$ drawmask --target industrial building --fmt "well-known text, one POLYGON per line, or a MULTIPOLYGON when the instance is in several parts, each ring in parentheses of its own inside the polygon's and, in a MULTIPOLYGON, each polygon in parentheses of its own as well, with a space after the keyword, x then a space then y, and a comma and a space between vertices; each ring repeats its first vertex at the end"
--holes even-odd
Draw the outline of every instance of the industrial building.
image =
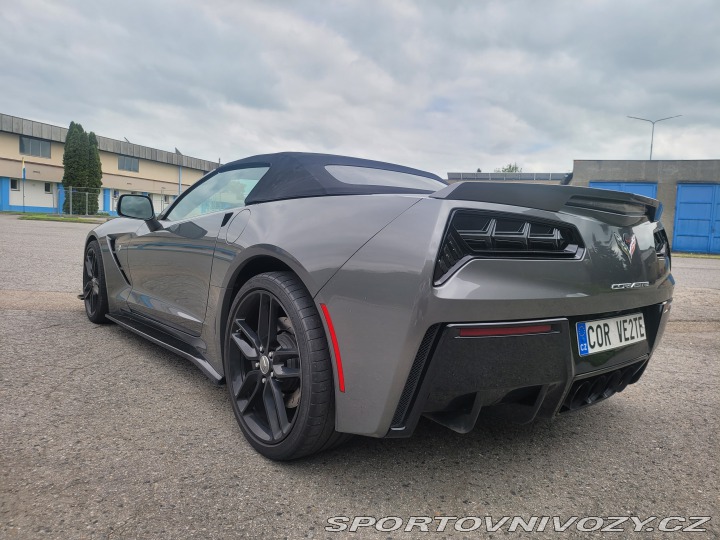
POLYGON ((720 254, 720 160, 575 160, 572 184, 577 185, 631 192, 659 199, 665 208, 662 219, 674 250, 679 251, 720 254))
MULTIPOLYGON (((65 196, 70 196, 62 187, 64 143, 69 129, 0 113, 0 211, 45 212, 60 213, 65 196), (25 178, 23 181, 23 162, 25 167, 25 178)), ((184 190, 210 171, 218 167, 218 163, 104 137, 97 136, 102 169, 102 188, 98 190, 79 190, 72 195, 78 197, 97 197, 99 211, 114 215, 117 201, 120 195, 130 193, 140 193, 150 195, 158 212, 175 199, 179 189, 184 190)))

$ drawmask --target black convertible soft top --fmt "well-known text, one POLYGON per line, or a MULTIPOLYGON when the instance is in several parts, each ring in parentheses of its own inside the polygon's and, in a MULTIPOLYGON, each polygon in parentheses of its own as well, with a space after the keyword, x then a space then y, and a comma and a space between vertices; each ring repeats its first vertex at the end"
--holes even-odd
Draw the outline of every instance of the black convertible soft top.
POLYGON ((326 166, 339 165, 391 171, 424 177, 446 184, 440 177, 431 173, 394 164, 358 158, 327 154, 292 152, 283 152, 272 154, 258 155, 231 162, 220 167, 217 172, 242 168, 261 167, 270 167, 268 171, 247 196, 245 204, 252 204, 294 198, 339 195, 355 195, 393 193, 406 193, 427 194, 436 191, 421 185, 409 188, 389 185, 363 184, 353 184, 340 181, 326 170, 326 166))

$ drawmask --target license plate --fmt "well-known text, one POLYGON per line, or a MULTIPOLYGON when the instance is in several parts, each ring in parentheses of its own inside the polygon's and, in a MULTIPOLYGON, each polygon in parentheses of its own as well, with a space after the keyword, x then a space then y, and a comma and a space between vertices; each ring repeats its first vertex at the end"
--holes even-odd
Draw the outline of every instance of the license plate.
POLYGON ((636 313, 618 317, 586 322, 579 322, 576 326, 579 352, 580 356, 585 356, 622 347, 631 344, 646 341, 646 336, 643 313, 636 313))

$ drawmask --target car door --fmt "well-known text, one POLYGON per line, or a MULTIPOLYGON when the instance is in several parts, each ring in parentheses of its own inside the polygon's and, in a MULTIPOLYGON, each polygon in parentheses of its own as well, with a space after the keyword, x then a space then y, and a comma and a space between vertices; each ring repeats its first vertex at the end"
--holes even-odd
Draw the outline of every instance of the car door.
POLYGON ((127 301, 129 309, 135 313, 194 336, 199 336, 205 319, 215 246, 218 234, 236 208, 244 206, 244 200, 268 168, 255 166, 237 169, 221 170, 199 182, 189 190, 158 220, 160 225, 153 230, 145 224, 136 232, 136 236, 126 244, 128 264, 132 278, 132 288, 127 301))

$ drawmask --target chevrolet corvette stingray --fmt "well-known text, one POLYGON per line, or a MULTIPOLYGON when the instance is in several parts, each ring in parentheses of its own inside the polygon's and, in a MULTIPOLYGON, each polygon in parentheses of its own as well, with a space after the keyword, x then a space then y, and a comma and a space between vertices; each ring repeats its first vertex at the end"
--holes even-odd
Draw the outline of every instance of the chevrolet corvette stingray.
POLYGON ((472 430, 481 411, 517 422, 560 416, 607 399, 640 379, 664 331, 672 299, 671 255, 658 201, 633 194, 561 185, 464 182, 449 185, 434 174, 387 163, 325 154, 281 153, 255 156, 223 165, 202 178, 157 216, 149 197, 123 194, 117 202, 118 216, 88 233, 84 254, 82 297, 88 318, 95 323, 113 322, 195 363, 212 381, 226 385, 235 416, 248 442, 266 458, 292 460, 336 445, 352 433, 376 437, 409 437, 422 415, 461 433, 472 430))

